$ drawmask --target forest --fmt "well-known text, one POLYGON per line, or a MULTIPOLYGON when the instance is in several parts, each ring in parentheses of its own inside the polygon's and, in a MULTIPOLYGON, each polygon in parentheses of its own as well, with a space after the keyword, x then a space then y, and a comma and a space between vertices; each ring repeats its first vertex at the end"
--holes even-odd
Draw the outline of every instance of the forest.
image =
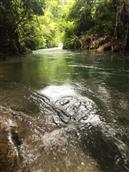
POLYGON ((63 47, 67 49, 97 49, 97 51, 114 50, 112 51, 125 50, 129 50, 129 4, 128 0, 71 0, 73 1, 60 0, 0 0, 0 53, 11 54, 20 54, 30 52, 33 50, 44 48, 48 48, 58 46, 59 43, 63 43, 63 47))

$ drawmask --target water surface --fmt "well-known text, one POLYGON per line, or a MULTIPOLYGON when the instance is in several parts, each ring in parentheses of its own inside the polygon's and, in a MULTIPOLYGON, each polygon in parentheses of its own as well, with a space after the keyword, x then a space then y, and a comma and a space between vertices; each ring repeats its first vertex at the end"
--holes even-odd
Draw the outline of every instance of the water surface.
POLYGON ((92 171, 96 172, 101 171, 113 172, 117 171, 124 172, 129 171, 129 85, 129 54, 118 53, 114 54, 112 53, 98 54, 94 52, 80 51, 70 51, 54 49, 49 50, 42 50, 34 51, 33 54, 27 55, 20 58, 9 58, 5 61, 0 61, 0 105, 25 114, 21 118, 25 119, 24 122, 18 119, 17 123, 20 129, 23 142, 21 150, 21 155, 26 156, 25 160, 29 167, 30 171, 41 172, 74 172, 81 171, 88 172, 92 171))

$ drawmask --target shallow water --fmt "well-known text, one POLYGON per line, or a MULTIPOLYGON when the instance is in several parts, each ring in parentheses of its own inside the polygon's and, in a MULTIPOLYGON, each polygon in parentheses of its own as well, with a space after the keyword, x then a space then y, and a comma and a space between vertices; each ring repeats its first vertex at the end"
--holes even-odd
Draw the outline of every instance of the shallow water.
MULTIPOLYGON (((95 52, 79 51, 70 51, 55 49, 43 50, 34 51, 33 54, 24 56, 20 58, 9 58, 5 61, 0 61, 0 105, 5 108, 6 106, 7 114, 11 114, 10 109, 15 111, 15 116, 12 112, 12 119, 17 123, 22 141, 20 153, 24 160, 23 164, 27 164, 29 171, 34 172, 79 172, 98 172, 102 171, 107 172, 129 172, 129 55, 120 53, 112 54, 113 53, 97 54, 95 52)), ((1 111, 4 111, 1 107, 1 111)))

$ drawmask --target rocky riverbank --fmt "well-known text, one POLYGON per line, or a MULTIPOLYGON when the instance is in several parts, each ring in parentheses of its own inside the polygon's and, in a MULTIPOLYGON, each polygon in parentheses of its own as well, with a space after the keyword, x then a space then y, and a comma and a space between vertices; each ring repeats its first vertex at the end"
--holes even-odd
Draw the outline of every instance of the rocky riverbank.
POLYGON ((81 50, 85 49, 89 50, 93 49, 97 51, 96 52, 112 51, 117 51, 124 50, 124 48, 121 43, 120 43, 110 36, 107 35, 103 36, 93 34, 85 33, 87 34, 83 34, 79 37, 80 47, 81 50))

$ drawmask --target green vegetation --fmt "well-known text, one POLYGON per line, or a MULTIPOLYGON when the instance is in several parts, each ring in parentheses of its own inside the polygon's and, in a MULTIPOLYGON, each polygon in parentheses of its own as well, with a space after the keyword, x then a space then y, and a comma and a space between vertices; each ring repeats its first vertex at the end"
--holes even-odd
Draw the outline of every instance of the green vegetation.
POLYGON ((7 52, 14 53, 20 53, 25 51, 25 48, 30 48, 34 42, 35 45, 36 44, 35 41, 37 41, 37 38, 35 38, 37 35, 35 28, 36 22, 36 17, 39 15, 43 15, 43 1, 35 0, 0 0, 0 40, 1 38, 0 45, 0 52, 7 53, 7 52), (34 39, 31 40, 32 34, 34 39), (29 43, 28 40, 28 39, 30 39, 29 43))
POLYGON ((69 13, 67 17, 67 19, 70 23, 66 29, 64 42, 64 46, 67 48, 72 48, 77 47, 90 49, 93 48, 97 48, 102 45, 104 44, 104 47, 116 50, 121 49, 129 49, 129 15, 128 11, 129 9, 129 5, 128 0, 93 0, 95 1, 89 0, 75 0, 75 2, 69 13))
POLYGON ((129 5, 128 0, 74 0, 70 1, 66 0, 0 0, 0 53, 12 53, 12 54, 25 52, 28 50, 32 50, 42 48, 47 48, 56 46, 63 41, 65 48, 77 49, 75 48, 88 49, 97 48, 104 45, 104 48, 117 50, 118 49, 129 49, 129 5))
POLYGON ((58 0, 46 0, 45 2, 45 6, 44 15, 38 17, 39 25, 41 29, 42 37, 42 43, 40 48, 46 48, 58 46, 59 43, 62 43, 64 36, 65 29, 67 26, 68 22, 66 19, 67 14, 69 13, 69 9, 72 5, 74 1, 58 0))
MULTIPOLYGON (((25 52, 28 50, 32 50, 42 48, 46 48, 56 46, 62 41, 64 33, 65 17, 67 9, 65 4, 65 7, 64 4, 66 1, 63 2, 59 0, 5 0, 0 0, 0 53, 12 53, 12 54, 25 52)), ((72 3, 70 2, 66 4, 70 5, 72 3)))

